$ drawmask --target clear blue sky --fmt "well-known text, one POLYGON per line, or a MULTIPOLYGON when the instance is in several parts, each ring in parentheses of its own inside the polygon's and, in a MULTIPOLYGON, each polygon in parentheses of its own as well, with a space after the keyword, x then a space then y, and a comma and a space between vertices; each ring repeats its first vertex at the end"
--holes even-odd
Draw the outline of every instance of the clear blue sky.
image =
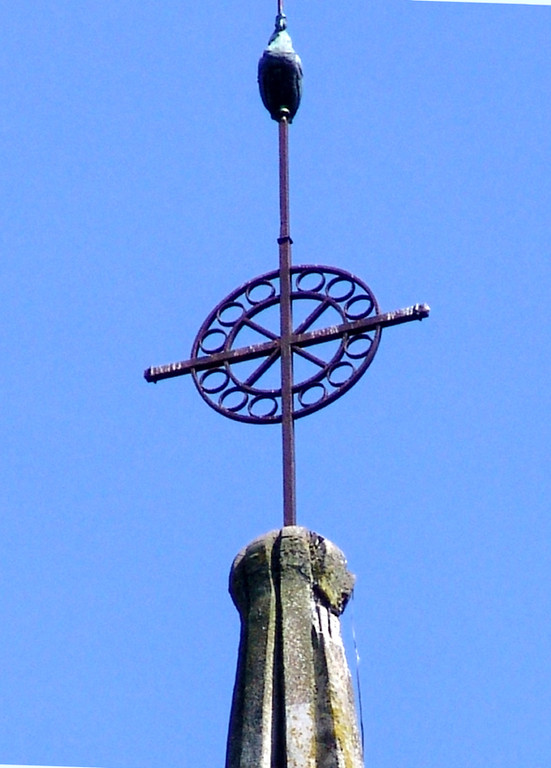
MULTIPOLYGON (((242 545, 281 523, 280 429, 232 423, 205 406, 189 379, 149 385, 141 379, 144 367, 187 357, 197 330, 211 309, 236 286, 277 266, 277 130, 256 94, 256 63, 273 28, 274 2, 18 0, 1 4, 1 335, 3 429, 0 622, 0 763, 147 768, 222 767, 239 632, 238 617, 226 591, 230 563, 242 545)), ((361 661, 367 764, 373 768, 546 768, 551 762, 550 559, 550 292, 551 8, 492 4, 354 0, 342 4, 286 0, 290 30, 305 69, 303 105, 291 129, 292 226, 295 263, 326 263, 351 271, 370 284, 385 311, 426 300, 433 308, 430 320, 385 331, 376 360, 360 383, 336 404, 298 423, 298 519, 344 549, 358 580, 353 610, 361 661)), ((352 610, 342 620, 349 639, 352 610)))

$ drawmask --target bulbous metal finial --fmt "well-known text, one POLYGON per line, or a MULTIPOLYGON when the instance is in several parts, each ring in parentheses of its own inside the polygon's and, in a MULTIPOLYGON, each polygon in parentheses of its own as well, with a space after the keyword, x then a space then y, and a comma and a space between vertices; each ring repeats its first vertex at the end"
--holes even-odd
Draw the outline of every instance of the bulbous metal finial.
POLYGON ((278 13, 275 23, 275 28, 259 62, 258 69, 258 80, 261 97, 264 105, 269 112, 272 118, 278 122, 285 118, 291 123, 299 107, 302 93, 302 66, 300 58, 293 49, 291 38, 286 30, 287 26, 286 16, 282 13, 278 13))

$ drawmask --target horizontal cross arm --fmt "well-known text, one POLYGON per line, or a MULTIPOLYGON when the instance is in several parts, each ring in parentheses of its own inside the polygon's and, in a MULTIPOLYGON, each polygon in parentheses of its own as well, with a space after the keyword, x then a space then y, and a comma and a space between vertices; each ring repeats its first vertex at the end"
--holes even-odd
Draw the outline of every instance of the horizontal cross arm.
POLYGON ((421 320, 429 316, 430 308, 427 304, 417 304, 410 307, 376 315, 354 321, 333 326, 292 336, 290 340, 292 345, 301 347, 341 338, 346 334, 355 334, 400 324, 414 320, 421 320))
MULTIPOLYGON (((292 346, 299 347, 304 347, 340 338, 347 334, 355 334, 400 324, 414 320, 421 320, 429 316, 430 308, 425 304, 417 304, 411 307, 377 315, 362 319, 300 334, 292 334, 289 341, 292 346)), ((162 380, 180 376, 196 371, 212 369, 227 363, 238 363, 266 356, 280 347, 280 340, 275 340, 233 350, 225 350, 207 355, 156 367, 150 367, 143 373, 146 381, 155 383, 162 380)))
POLYGON ((227 363, 237 363, 265 356, 279 347, 279 341, 275 340, 234 350, 224 350, 207 356, 192 358, 188 360, 155 367, 151 367, 145 370, 144 377, 149 383, 184 375, 196 371, 211 369, 227 363))

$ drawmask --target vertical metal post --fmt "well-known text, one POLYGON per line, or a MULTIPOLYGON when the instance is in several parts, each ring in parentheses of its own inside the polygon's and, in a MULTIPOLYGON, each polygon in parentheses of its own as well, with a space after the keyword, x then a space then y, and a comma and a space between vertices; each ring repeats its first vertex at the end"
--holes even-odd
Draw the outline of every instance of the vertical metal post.
POLYGON ((289 220, 289 170, 288 147, 288 124, 287 115, 282 114, 279 123, 279 171, 280 193, 280 235, 278 239, 279 248, 281 365, 283 476, 284 526, 296 525, 296 475, 293 407, 293 356, 290 340, 293 331, 292 318, 291 277, 291 243, 289 220))

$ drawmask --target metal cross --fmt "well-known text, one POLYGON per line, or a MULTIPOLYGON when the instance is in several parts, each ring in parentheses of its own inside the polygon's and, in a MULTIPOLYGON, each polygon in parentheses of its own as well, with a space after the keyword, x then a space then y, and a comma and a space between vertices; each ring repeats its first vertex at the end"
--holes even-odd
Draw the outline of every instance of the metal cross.
POLYGON ((191 373, 201 395, 211 407, 230 418, 251 423, 282 423, 284 526, 296 525, 296 483, 294 421, 323 407, 342 395, 362 376, 375 355, 383 328, 428 317, 430 309, 425 303, 382 314, 374 295, 365 283, 343 270, 318 265, 292 266, 289 215, 289 174, 288 141, 289 125, 300 103, 302 69, 300 61, 290 46, 281 0, 279 0, 275 31, 259 64, 259 81, 262 99, 279 127, 279 184, 280 202, 279 269, 248 282, 225 298, 207 318, 196 337, 190 359, 147 369, 143 376, 150 383, 191 373), (306 378, 297 381, 294 372, 295 358, 308 367, 306 378), (293 309, 303 309, 310 307, 294 328, 293 309), (252 344, 239 344, 248 335, 267 340, 252 344), (273 327, 272 309, 279 309, 279 327, 273 327), (337 320, 332 325, 319 327, 323 316, 337 320), (277 380, 269 379, 278 360, 280 364, 277 380), (282 46, 278 36, 282 33, 287 36, 282 46))

